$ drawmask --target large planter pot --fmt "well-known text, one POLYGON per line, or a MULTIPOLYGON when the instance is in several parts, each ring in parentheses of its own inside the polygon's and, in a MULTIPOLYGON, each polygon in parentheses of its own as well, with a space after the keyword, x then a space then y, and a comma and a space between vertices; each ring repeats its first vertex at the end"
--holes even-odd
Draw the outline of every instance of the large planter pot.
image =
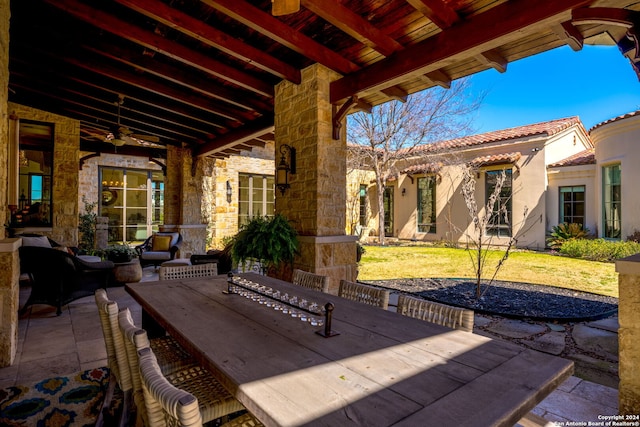
POLYGON ((121 254, 117 253, 119 254, 108 254, 107 259, 115 263, 127 263, 131 261, 132 260, 132 256, 127 254, 121 254))

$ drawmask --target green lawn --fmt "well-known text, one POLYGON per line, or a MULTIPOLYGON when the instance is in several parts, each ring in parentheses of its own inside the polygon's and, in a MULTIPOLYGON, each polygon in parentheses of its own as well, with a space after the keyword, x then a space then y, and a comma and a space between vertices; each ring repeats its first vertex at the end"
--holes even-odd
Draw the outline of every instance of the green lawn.
MULTIPOLYGON (((497 276, 498 280, 517 281, 568 288, 610 296, 618 297, 618 281, 615 264, 589 261, 530 251, 516 251, 511 253, 497 276)), ((359 268, 358 280, 375 280, 405 278, 426 278, 430 277, 471 278, 475 276, 468 250, 425 246, 366 246, 366 252, 363 256, 359 268)), ((503 252, 490 252, 483 277, 490 278, 495 270, 495 266, 503 252)))

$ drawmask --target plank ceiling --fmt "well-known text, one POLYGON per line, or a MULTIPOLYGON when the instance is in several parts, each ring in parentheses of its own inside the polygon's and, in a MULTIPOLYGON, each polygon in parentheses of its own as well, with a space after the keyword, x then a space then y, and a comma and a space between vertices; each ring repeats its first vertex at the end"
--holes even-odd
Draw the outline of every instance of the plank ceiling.
POLYGON ((167 145, 192 146, 195 155, 224 156, 273 140, 274 86, 284 79, 298 84, 302 69, 318 62, 344 76, 331 85, 331 100, 338 108, 346 103, 356 108, 366 108, 438 85, 447 87, 451 81, 492 67, 503 73, 510 62, 567 44, 577 50, 585 43, 617 43, 635 67, 636 42, 625 35, 630 26, 634 35, 640 3, 628 0, 303 0, 299 12, 277 17, 271 15, 271 0, 11 0, 9 101, 81 120, 82 150, 113 152, 113 146, 103 140, 118 123, 118 105, 121 99, 119 124, 157 144, 140 141, 118 148, 118 152, 144 155, 150 149, 156 158, 167 145))

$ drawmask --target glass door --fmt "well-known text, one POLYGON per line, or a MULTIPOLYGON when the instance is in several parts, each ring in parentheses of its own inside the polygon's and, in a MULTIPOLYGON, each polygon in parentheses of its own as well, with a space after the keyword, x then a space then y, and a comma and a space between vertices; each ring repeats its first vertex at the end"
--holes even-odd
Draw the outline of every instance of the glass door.
POLYGON ((143 242, 153 231, 158 231, 159 225, 163 223, 164 193, 164 178, 161 171, 136 170, 102 167, 101 172, 101 192, 100 215, 109 217, 109 243, 124 243, 137 244, 143 242))

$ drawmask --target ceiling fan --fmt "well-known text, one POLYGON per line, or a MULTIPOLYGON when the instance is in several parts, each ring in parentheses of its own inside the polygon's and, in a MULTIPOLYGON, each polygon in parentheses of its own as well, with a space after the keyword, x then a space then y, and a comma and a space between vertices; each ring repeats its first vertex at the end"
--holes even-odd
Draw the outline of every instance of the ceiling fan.
POLYGON ((117 103, 117 124, 105 138, 105 142, 109 142, 117 147, 127 144, 136 144, 136 140, 141 140, 153 143, 159 142, 160 140, 157 136, 136 134, 128 128, 120 124, 120 110, 121 106, 124 102, 124 95, 119 94, 117 103))
POLYGON ((300 8, 300 0, 272 0, 272 16, 280 16, 298 12, 300 8))

